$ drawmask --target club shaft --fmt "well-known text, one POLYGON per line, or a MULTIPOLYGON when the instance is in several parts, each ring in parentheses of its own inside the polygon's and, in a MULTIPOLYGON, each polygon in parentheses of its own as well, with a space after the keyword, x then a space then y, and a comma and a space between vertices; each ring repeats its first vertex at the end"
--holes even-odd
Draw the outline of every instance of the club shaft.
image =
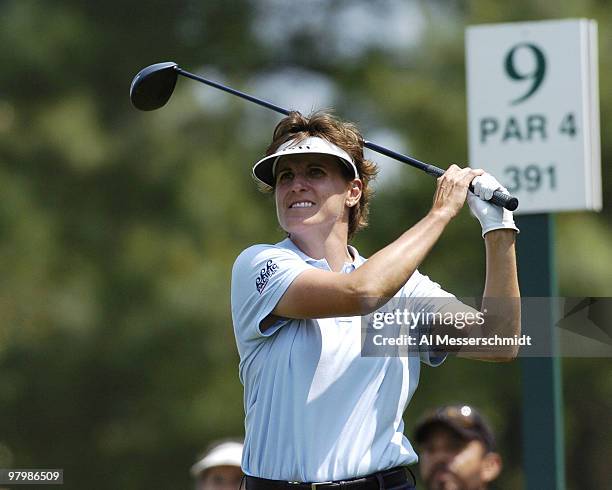
MULTIPOLYGON (((259 105, 273 110, 284 115, 288 115, 290 111, 267 101, 260 99, 240 91, 186 71, 176 66, 177 73, 188 78, 190 78, 244 99, 248 100, 259 105)), ((368 141, 364 141, 364 146, 374 151, 407 164, 424 171, 432 175, 438 176, 444 173, 442 169, 420 161, 414 158, 399 153, 372 142, 368 141)))
MULTIPOLYGON (((239 97, 287 116, 290 111, 267 101, 258 98, 224 85, 186 71, 176 65, 175 69, 178 74, 205 84, 239 97)), ((364 147, 368 148, 376 152, 416 168, 436 177, 443 175, 445 171, 438 167, 418 160, 414 158, 394 151, 370 141, 364 141, 364 147)), ((512 196, 496 190, 490 201, 494 204, 504 207, 512 211, 518 207, 518 199, 512 196)), ((470 184, 470 190, 474 189, 470 184)))
POLYGON ((191 73, 184 70, 179 67, 175 67, 176 72, 181 75, 203 83, 226 92, 257 104, 285 115, 289 115, 290 111, 271 103, 224 85, 191 73))
POLYGON ((399 153, 367 140, 364 143, 364 147, 368 148, 376 152, 384 155, 422 170, 431 175, 438 176, 442 175, 445 171, 437 167, 418 160, 412 157, 405 155, 399 153))

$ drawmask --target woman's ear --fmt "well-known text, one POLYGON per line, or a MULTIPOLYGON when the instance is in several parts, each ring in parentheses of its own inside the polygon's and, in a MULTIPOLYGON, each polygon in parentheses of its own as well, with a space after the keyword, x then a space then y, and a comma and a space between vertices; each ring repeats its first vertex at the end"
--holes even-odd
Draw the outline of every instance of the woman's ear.
POLYGON ((347 206, 352 207, 356 205, 359 201, 361 197, 362 193, 363 184, 360 179, 355 179, 350 182, 350 186, 347 192, 347 196, 346 203, 347 206))

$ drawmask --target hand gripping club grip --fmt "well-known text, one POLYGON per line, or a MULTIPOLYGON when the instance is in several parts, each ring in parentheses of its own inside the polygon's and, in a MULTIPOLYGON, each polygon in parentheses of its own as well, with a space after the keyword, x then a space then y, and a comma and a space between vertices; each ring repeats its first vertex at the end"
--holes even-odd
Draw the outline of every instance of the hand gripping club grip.
MULTIPOLYGON (((410 165, 423 171, 435 177, 439 177, 443 175, 445 171, 437 166, 423 162, 407 155, 402 154, 389 149, 370 141, 364 140, 363 145, 365 147, 394 159, 410 165)), ((500 191, 495 191, 489 202, 512 211, 517 210, 519 203, 518 198, 512 196, 500 191)), ((473 187, 470 183, 470 190, 473 191, 473 187)))
MULTIPOLYGON (((518 206, 518 198, 511 195, 498 190, 496 190, 491 198, 488 202, 499 206, 512 211, 516 210, 518 206)), ((431 175, 438 177, 442 176, 445 172, 444 170, 432 165, 428 165, 430 166, 425 171, 431 175)), ((474 188, 470 183, 469 190, 473 192, 474 188)))

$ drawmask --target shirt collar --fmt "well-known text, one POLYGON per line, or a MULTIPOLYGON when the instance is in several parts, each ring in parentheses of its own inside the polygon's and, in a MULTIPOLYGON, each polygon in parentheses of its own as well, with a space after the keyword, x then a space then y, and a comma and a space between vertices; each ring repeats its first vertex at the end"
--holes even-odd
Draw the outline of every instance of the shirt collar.
MULTIPOLYGON (((279 246, 293 251, 303 260, 307 263, 312 265, 318 268, 331 270, 325 258, 319 259, 313 259, 298 248, 299 247, 288 237, 276 244, 279 246)), ((342 272, 352 272, 357 267, 363 263, 364 259, 359 254, 356 248, 351 245, 347 245, 350 254, 353 258, 352 262, 345 262, 342 269, 342 272)))

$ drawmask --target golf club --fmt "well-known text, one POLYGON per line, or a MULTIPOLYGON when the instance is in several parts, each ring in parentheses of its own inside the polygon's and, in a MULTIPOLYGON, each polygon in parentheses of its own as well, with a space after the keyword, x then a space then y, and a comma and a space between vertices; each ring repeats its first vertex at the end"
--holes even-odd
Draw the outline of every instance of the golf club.
MULTIPOLYGON (((174 90, 178 75, 184 76, 229 93, 287 116, 290 111, 263 100, 186 71, 173 62, 162 62, 145 67, 135 76, 131 84, 130 91, 131 101, 135 108, 145 111, 151 111, 162 107, 168 102, 174 90)), ((374 151, 419 169, 435 177, 439 177, 444 174, 444 170, 433 165, 425 163, 409 156, 398 153, 375 143, 365 140, 364 146, 374 151)), ((513 211, 518 207, 518 198, 500 191, 496 191, 489 202, 513 211)), ((473 190, 472 185, 469 190, 473 190)))

